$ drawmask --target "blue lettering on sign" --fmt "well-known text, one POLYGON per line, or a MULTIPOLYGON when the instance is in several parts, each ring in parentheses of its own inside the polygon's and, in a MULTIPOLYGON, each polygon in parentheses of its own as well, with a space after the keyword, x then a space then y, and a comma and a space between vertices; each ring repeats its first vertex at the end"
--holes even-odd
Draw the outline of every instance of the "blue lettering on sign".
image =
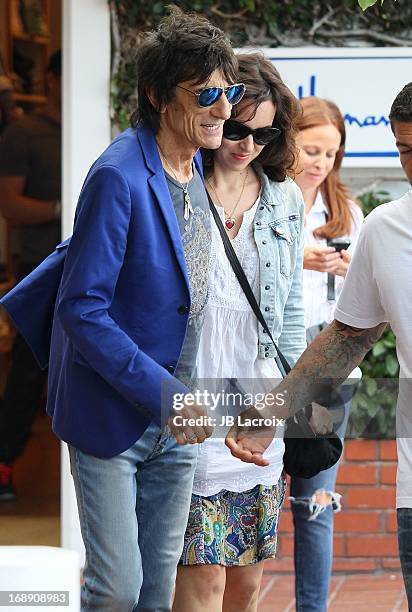
POLYGON ((390 124, 389 119, 384 116, 378 118, 375 116, 368 116, 362 120, 358 119, 357 117, 353 116, 348 113, 344 114, 344 121, 350 125, 355 124, 359 127, 363 128, 364 127, 373 127, 381 125, 381 124, 386 126, 390 124))
MULTIPOLYGON (((360 128, 369 127, 376 127, 380 125, 388 126, 390 122, 388 118, 382 115, 383 116, 378 117, 371 115, 364 118, 359 118, 348 113, 344 113, 344 121, 350 126, 354 124, 360 128)), ((306 97, 316 96, 317 79, 316 75, 311 75, 309 81, 309 92, 306 97)), ((305 92, 304 85, 298 85, 298 98, 301 99, 306 96, 304 92, 305 92)))
MULTIPOLYGON (((311 75, 309 83, 309 92, 308 97, 316 96, 316 77, 315 75, 311 75)), ((304 97, 306 97, 304 93, 304 89, 303 86, 299 86, 298 89, 298 98, 301 99, 304 97)))

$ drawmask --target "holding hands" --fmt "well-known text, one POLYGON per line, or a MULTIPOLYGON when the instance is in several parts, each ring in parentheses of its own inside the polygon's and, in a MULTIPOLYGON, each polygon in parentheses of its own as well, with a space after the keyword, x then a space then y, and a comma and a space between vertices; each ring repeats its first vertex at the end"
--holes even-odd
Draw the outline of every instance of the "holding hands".
MULTIPOLYGON (((247 463, 253 463, 262 467, 269 465, 269 462, 263 457, 263 453, 267 450, 275 435, 276 431, 276 427, 247 427, 236 424, 231 427, 226 437, 225 443, 233 456, 247 463)), ((333 431, 333 421, 330 412, 325 407, 312 402, 312 414, 309 423, 315 434, 325 435, 333 431)), ((252 407, 241 413, 242 420, 251 419, 262 418, 263 413, 252 407)))
POLYGON ((193 401, 193 397, 190 393, 185 396, 183 402, 183 406, 180 410, 175 409, 169 419, 168 423, 172 434, 175 436, 177 443, 181 445, 201 443, 207 438, 211 436, 213 432, 213 420, 208 416, 207 409, 203 406, 197 404, 193 401))

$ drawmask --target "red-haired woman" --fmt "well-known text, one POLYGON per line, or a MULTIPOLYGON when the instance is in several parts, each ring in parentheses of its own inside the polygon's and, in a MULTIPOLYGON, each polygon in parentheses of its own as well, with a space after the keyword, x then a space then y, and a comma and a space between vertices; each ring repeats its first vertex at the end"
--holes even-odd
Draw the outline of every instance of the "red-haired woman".
MULTIPOLYGON (((340 179, 340 170, 344 154, 345 140, 344 120, 340 111, 333 102, 315 97, 302 99, 303 114, 298 122, 297 144, 299 148, 298 166, 295 179, 302 192, 305 206, 304 295, 308 343, 327 324, 332 320, 337 298, 341 290, 363 219, 362 211, 350 198, 347 189, 340 179)), ((332 564, 333 510, 339 507, 339 496, 334 494, 338 464, 310 479, 291 478, 292 508, 295 527, 295 540, 296 606, 298 611, 325 612, 332 564)), ((337 432, 344 437, 351 399, 346 401, 344 416, 337 432)), ((350 397, 352 385, 345 385, 340 395, 350 397)))

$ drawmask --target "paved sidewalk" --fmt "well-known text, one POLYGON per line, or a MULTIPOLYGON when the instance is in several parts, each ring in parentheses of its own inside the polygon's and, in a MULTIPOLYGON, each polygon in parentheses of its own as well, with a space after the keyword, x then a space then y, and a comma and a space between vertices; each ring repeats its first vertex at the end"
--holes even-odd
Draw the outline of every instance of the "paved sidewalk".
MULTIPOLYGON (((337 575, 332 578, 330 594, 328 604, 328 612, 346 612, 350 609, 354 612, 368 612, 378 610, 385 612, 408 612, 407 600, 404 592, 402 576, 397 572, 396 574, 383 574, 378 576, 362 575, 337 575)), ((295 612, 294 587, 294 577, 290 575, 271 576, 266 574, 263 578, 258 607, 258 612, 295 612)))

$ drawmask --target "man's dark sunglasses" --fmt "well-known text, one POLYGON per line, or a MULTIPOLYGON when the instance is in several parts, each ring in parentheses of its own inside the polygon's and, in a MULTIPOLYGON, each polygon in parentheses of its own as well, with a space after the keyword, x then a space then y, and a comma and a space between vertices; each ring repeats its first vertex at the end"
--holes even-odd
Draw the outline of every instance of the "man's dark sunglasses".
POLYGON ((221 97, 224 92, 227 99, 230 104, 233 105, 237 104, 242 99, 246 89, 245 85, 242 83, 237 83, 225 88, 219 87, 209 87, 205 88, 199 92, 194 92, 179 85, 175 86, 188 92, 197 97, 198 105, 202 107, 209 107, 216 103, 221 97))
POLYGON ((229 118, 224 124, 223 129, 223 137, 232 141, 239 141, 245 139, 251 134, 255 143, 259 145, 267 145, 277 139, 281 133, 280 129, 276 127, 264 127, 255 129, 251 129, 243 123, 229 118))

